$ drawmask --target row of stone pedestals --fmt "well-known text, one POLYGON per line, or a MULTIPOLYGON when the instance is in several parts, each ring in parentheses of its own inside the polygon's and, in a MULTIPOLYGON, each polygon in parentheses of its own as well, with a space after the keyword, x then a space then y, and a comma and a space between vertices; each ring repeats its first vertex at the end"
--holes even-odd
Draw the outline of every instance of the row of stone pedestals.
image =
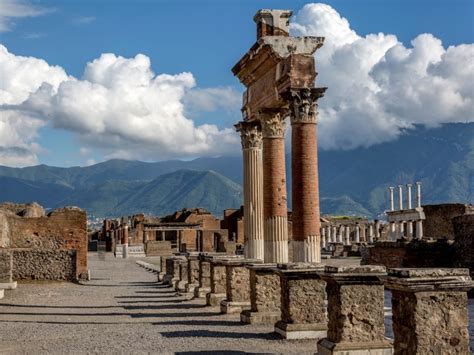
POLYGON ((265 264, 258 260, 229 255, 197 253, 167 257, 162 265, 166 272, 159 275, 160 279, 174 287, 181 294, 185 294, 192 298, 204 298, 208 306, 220 307, 220 313, 239 313, 242 323, 274 325, 274 331, 286 339, 318 339, 318 354, 468 354, 469 348, 467 291, 474 286, 467 269, 386 269, 382 266, 333 267, 312 263, 265 264), (393 345, 385 336, 384 314, 384 288, 392 290, 392 316, 394 339, 393 345))

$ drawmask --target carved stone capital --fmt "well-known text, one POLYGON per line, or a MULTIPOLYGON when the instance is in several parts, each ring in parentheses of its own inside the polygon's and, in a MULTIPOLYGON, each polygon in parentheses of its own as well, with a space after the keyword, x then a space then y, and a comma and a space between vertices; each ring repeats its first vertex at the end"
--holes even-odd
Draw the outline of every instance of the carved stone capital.
POLYGON ((266 138, 284 138, 285 130, 286 126, 285 121, 285 116, 283 111, 279 110, 262 110, 259 114, 260 121, 262 125, 263 137, 266 138))
POLYGON ((255 123, 241 122, 235 126, 238 132, 240 132, 241 138, 242 149, 262 149, 262 130, 260 125, 255 123))
POLYGON ((311 123, 316 124, 318 121, 317 100, 324 95, 326 88, 303 88, 301 89, 292 89, 282 95, 283 98, 288 101, 291 115, 290 114, 292 124, 299 123, 311 123))

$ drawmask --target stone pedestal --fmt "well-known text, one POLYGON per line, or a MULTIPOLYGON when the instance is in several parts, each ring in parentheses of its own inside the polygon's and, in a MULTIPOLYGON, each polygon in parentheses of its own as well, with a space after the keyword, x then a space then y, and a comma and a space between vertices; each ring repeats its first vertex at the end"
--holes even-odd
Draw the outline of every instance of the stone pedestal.
POLYGON ((218 307, 221 303, 221 301, 226 299, 226 267, 224 263, 226 259, 223 257, 210 257, 210 292, 206 296, 206 305, 218 307))
POLYGON ((469 354, 468 312, 467 305, 467 293, 474 285, 469 275, 469 269, 389 269, 385 286, 392 290, 392 317, 394 337, 394 355, 451 354, 469 354))
POLYGON ((392 355, 393 347, 385 337, 384 316, 384 288, 381 278, 386 275, 384 266, 351 266, 334 267, 326 266, 325 271, 321 276, 327 283, 326 289, 328 298, 328 329, 327 338, 318 341, 318 355, 392 355))
POLYGON ((281 318, 281 297, 280 278, 276 271, 276 264, 256 264, 247 266, 250 273, 250 310, 243 310, 240 315, 241 322, 251 324, 274 324, 281 318))
POLYGON ((179 268, 179 264, 183 258, 184 257, 176 256, 177 255, 170 257, 166 258, 166 274, 163 281, 168 284, 174 288, 176 288, 176 286, 180 279, 179 268))
POLYGON ((185 287, 185 291, 188 293, 192 294, 194 297, 194 292, 195 288, 199 286, 199 254, 197 253, 191 253, 187 256, 188 268, 187 266, 188 277, 188 281, 185 287))
POLYGON ((210 259, 205 258, 205 254, 199 254, 199 282, 198 287, 195 288, 194 293, 195 298, 205 298, 206 294, 210 292, 210 259))
POLYGON ((188 262, 187 258, 180 260, 180 261, 178 265, 179 267, 179 280, 177 284, 176 285, 176 290, 180 293, 185 293, 186 291, 186 286, 188 282, 188 262))
POLYGON ((161 256, 160 259, 160 271, 158 275, 158 281, 162 282, 163 281, 166 274, 166 261, 167 257, 165 256, 161 256))
POLYGON ((275 332, 279 334, 286 339, 318 339, 325 338, 327 334, 327 321, 326 308, 324 303, 325 299, 325 290, 326 282, 321 279, 319 274, 323 272, 324 268, 321 264, 309 263, 293 263, 291 264, 279 264, 277 271, 280 278, 281 286, 281 320, 275 324, 275 332))
POLYGON ((246 309, 250 309, 250 287, 249 270, 246 266, 250 263, 256 263, 261 262, 261 260, 237 259, 227 260, 223 262, 226 268, 226 298, 220 302, 221 313, 240 313, 246 309))

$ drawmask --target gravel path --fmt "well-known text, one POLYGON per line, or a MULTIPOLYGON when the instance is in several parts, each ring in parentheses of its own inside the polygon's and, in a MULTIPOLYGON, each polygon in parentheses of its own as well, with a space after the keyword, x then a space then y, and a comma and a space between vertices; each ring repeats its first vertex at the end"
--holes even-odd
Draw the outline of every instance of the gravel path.
MULTIPOLYGON (((0 354, 25 353, 40 354, 96 353, 100 354, 135 353, 178 353, 185 354, 230 352, 235 354, 252 353, 315 353, 316 341, 283 341, 272 334, 273 327, 244 325, 239 322, 239 315, 220 315, 218 308, 205 307, 203 299, 188 301, 176 295, 172 289, 156 283, 156 276, 135 264, 135 260, 116 259, 110 254, 91 253, 89 258, 92 280, 82 285, 67 283, 21 283, 15 291, 5 291, 5 298, 0 301, 0 354)), ((469 300, 471 342, 474 335, 474 300, 469 300)), ((326 263, 354 263, 349 260, 342 261, 332 260, 326 263)), ((391 303, 387 295, 387 307, 391 303)))
POLYGON ((244 325, 239 322, 239 315, 220 315, 217 308, 205 307, 203 300, 187 301, 175 295, 172 289, 156 283, 156 276, 135 264, 135 260, 114 259, 113 255, 94 254, 89 257, 92 280, 84 285, 65 283, 21 283, 16 290, 5 292, 5 298, 0 301, 0 354, 23 353, 101 353, 217 353, 223 352, 250 353, 315 353, 316 341, 282 341, 272 334, 273 327, 244 325))

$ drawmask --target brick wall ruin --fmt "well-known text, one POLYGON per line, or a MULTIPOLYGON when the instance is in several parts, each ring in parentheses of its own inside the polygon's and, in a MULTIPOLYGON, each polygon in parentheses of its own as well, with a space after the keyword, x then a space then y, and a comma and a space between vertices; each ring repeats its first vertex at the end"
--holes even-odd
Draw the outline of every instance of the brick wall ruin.
POLYGON ((5 204, 0 206, 0 247, 13 252, 13 267, 14 279, 65 280, 87 277, 87 219, 86 212, 76 207, 67 207, 55 210, 46 215, 40 205, 19 205, 5 204))

